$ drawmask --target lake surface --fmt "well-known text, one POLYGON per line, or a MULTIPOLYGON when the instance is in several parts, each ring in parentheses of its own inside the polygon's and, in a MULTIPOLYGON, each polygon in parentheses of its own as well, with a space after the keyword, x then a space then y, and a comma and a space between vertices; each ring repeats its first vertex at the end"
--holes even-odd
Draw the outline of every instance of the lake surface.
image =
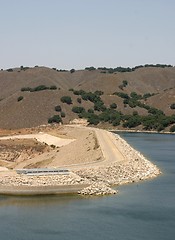
POLYGON ((120 135, 138 150, 142 152, 147 158, 152 160, 162 170, 163 174, 158 178, 137 184, 131 184, 123 186, 119 188, 120 193, 117 195, 101 197, 82 197, 73 195, 65 196, 29 197, 0 197, 0 240, 94 240, 175 240, 175 135, 152 134, 136 133, 120 133, 120 135))

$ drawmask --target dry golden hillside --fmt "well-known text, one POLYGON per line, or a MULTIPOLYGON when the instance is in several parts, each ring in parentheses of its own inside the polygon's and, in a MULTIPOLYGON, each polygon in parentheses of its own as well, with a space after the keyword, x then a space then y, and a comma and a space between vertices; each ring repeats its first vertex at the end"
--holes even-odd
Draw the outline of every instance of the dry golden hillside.
POLYGON ((6 70, 0 71, 0 128, 7 128, 9 129, 31 127, 49 123, 47 119, 55 114, 57 114, 54 109, 56 105, 61 105, 62 111, 67 115, 62 119, 65 124, 77 117, 77 114, 72 112, 72 106, 83 106, 86 110, 93 107, 93 102, 87 101, 77 102, 77 96, 69 89, 79 90, 81 89, 87 92, 94 92, 98 90, 105 92, 101 97, 107 107, 112 103, 116 103, 118 107, 117 110, 118 110, 125 114, 132 114, 132 112, 136 110, 139 114, 143 115, 147 114, 144 108, 135 107, 137 108, 124 107, 123 100, 119 97, 112 94, 115 92, 123 92, 129 94, 132 92, 136 92, 138 94, 152 93, 156 94, 146 100, 149 105, 162 110, 168 115, 174 114, 175 110, 170 109, 170 105, 175 102, 175 67, 160 68, 158 67, 143 67, 132 72, 118 73, 103 73, 99 70, 90 71, 86 70, 80 70, 73 73, 56 71, 56 70, 44 67, 35 67, 24 70, 17 67, 10 72, 6 70), (26 91, 22 93, 21 88, 28 87, 33 88, 40 85, 44 85, 47 87, 56 86, 57 90, 47 90, 32 92, 26 91), (60 101, 61 96, 70 96, 72 99, 72 104, 69 105, 60 101), (121 90, 119 86, 126 80, 128 85, 121 90), (20 96, 24 97, 21 101, 17 101, 20 96))

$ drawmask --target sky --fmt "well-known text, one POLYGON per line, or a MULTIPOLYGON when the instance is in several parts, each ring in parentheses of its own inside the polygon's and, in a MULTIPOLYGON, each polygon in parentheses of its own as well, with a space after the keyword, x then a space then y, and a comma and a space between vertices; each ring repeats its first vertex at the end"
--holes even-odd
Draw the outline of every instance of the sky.
POLYGON ((0 69, 5 69, 13 67, 24 66, 32 67, 36 65, 40 66, 55 67, 58 69, 83 69, 88 66, 101 67, 115 67, 119 66, 128 67, 133 67, 137 65, 152 64, 162 63, 175 65, 175 0, 29 0, 0 0, 0 69))

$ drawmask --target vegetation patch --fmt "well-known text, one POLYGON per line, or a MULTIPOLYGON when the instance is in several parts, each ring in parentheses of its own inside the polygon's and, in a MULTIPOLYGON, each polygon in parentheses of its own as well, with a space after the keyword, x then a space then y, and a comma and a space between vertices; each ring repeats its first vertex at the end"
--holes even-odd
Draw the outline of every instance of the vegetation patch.
POLYGON ((58 88, 54 85, 53 85, 49 87, 48 87, 44 85, 40 85, 38 86, 33 88, 27 87, 25 87, 21 88, 21 91, 24 92, 25 91, 34 92, 46 90, 55 90, 58 88))
POLYGON ((48 123, 62 123, 62 118, 58 115, 54 115, 54 116, 48 119, 48 123))
POLYGON ((60 98, 61 102, 69 104, 69 105, 72 104, 72 100, 70 96, 63 96, 62 98, 61 96, 61 100, 60 98))
POLYGON ((23 100, 23 96, 19 96, 17 100, 18 102, 23 100))
POLYGON ((144 65, 139 65, 132 68, 128 67, 119 67, 113 68, 99 67, 98 70, 101 70, 102 73, 111 73, 109 74, 120 72, 120 73, 127 72, 132 72, 140 68, 144 68, 145 66, 145 68, 150 67, 159 68, 172 67, 172 65, 160 64, 146 64, 144 65))
POLYGON ((173 109, 175 109, 175 103, 171 104, 170 108, 173 109))

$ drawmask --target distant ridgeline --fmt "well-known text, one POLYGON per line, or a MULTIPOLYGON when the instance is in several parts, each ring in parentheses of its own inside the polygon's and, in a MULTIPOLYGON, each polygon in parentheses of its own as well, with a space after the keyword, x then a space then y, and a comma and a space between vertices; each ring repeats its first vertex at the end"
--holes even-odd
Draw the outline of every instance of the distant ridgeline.
MULTIPOLYGON (((123 67, 110 68, 102 67, 98 67, 97 69, 103 71, 101 72, 103 73, 108 73, 123 72, 131 72, 136 70, 137 69, 145 67, 155 67, 162 68, 169 67, 173 67, 172 65, 160 64, 147 64, 145 65, 139 65, 132 68, 128 67, 127 68, 123 67)), ((96 70, 96 68, 94 67, 86 67, 85 70, 87 70, 91 71, 96 70)))
MULTIPOLYGON (((101 73, 107 73, 124 72, 131 72, 137 70, 135 69, 153 67, 158 68, 173 67, 172 65, 164 64, 146 64, 144 65, 139 65, 132 68, 128 67, 121 67, 121 66, 114 68, 100 67, 96 68, 92 66, 91 67, 87 67, 84 69, 90 71, 97 70, 101 70, 101 73)), ((67 72, 74 73, 75 71, 75 69, 71 69, 70 71, 62 69, 58 69, 54 67, 51 69, 58 72, 67 72)), ((18 71, 18 72, 23 71, 25 71, 31 68, 29 67, 25 67, 21 66, 18 71)), ((6 71, 11 72, 13 72, 13 68, 8 68, 10 69, 6 69, 6 71)), ((35 66, 36 69, 39 66, 35 66)), ((0 70, 3 71, 3 69, 0 70)))

